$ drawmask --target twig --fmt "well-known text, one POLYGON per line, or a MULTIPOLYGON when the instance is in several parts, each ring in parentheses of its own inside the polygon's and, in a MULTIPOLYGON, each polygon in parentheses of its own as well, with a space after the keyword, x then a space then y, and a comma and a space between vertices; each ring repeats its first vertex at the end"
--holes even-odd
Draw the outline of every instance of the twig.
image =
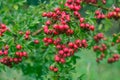
POLYGON ((90 3, 88 4, 102 9, 110 11, 108 10, 113 10, 110 8, 104 7, 97 4, 94 4, 90 3))
POLYGON ((43 28, 41 28, 39 29, 32 34, 32 36, 34 36, 40 33, 41 31, 42 33, 43 28))

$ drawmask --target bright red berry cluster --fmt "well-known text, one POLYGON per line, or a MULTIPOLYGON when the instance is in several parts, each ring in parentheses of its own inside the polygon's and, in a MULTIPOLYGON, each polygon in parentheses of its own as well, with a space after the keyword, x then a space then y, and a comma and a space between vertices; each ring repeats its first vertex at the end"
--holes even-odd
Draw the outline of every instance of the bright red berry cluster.
MULTIPOLYGON (((55 8, 53 12, 45 12, 41 15, 44 17, 46 17, 50 19, 48 20, 47 20, 44 27, 43 26, 44 32, 47 35, 49 35, 43 39, 44 42, 46 46, 51 45, 49 44, 53 44, 55 47, 57 51, 54 57, 55 62, 64 64, 65 62, 66 64, 66 58, 67 58, 74 55, 74 54, 78 49, 79 48, 83 48, 81 47, 86 48, 88 46, 87 41, 86 39, 81 39, 83 40, 77 39, 73 41, 69 41, 69 40, 66 42, 62 42, 65 40, 61 38, 60 35, 65 35, 70 36, 74 35, 74 31, 75 27, 74 29, 73 27, 69 25, 69 22, 71 22, 71 18, 71 14, 67 12, 68 11, 60 8, 55 8)), ((79 21, 80 25, 77 26, 79 26, 84 30, 94 31, 95 26, 88 24, 90 23, 85 23, 85 19, 83 18, 79 12, 80 8, 81 10, 81 4, 80 6, 81 0, 67 0, 65 4, 65 6, 69 9, 73 11, 73 15, 72 17, 77 18, 79 21)), ((52 69, 49 69, 55 72, 57 72, 52 69)), ((70 38, 69 36, 68 38, 70 38)))
POLYGON ((94 31, 94 27, 95 29, 94 25, 91 25, 87 23, 81 23, 80 26, 82 29, 94 31))
POLYGON ((103 33, 99 33, 95 35, 94 38, 95 41, 98 42, 102 39, 104 38, 104 34, 103 33))
POLYGON ((116 20, 120 18, 120 8, 118 7, 116 7, 113 11, 109 12, 106 14, 101 13, 101 11, 100 10, 96 10, 95 13, 95 18, 100 19, 104 19, 105 18, 112 19, 110 18, 116 19, 116 20))
MULTIPOLYGON (((11 67, 15 64, 17 64, 21 62, 22 61, 22 57, 27 57, 27 52, 24 51, 20 52, 17 51, 14 56, 11 56, 7 53, 9 53, 9 46, 7 45, 6 44, 2 50, 0 50, 0 54, 1 58, 0 59, 0 63, 1 63, 7 66, 11 67)), ((18 45, 15 47, 19 50, 22 48, 21 45, 18 45)))
POLYGON ((111 19, 109 18, 119 19, 120 17, 120 8, 116 7, 114 10, 108 13, 107 12, 107 16, 106 14, 107 18, 111 19))
POLYGON ((112 54, 114 55, 110 58, 108 58, 108 63, 113 63, 119 60, 120 60, 120 55, 118 54, 112 54))
POLYGON ((67 0, 66 4, 64 5, 70 8, 71 10, 75 11, 79 11, 81 9, 81 5, 79 4, 83 1, 81 0, 67 0))
POLYGON ((49 69, 54 72, 57 72, 58 70, 58 68, 54 66, 50 66, 49 69))
POLYGON ((96 10, 95 13, 95 18, 100 19, 104 19, 106 17, 102 12, 101 14, 100 10, 96 10))
POLYGON ((3 36, 3 33, 7 31, 8 29, 6 25, 1 23, 0 24, 0 36, 3 36))
POLYGON ((93 49, 94 51, 98 51, 103 52, 107 50, 107 48, 106 44, 103 44, 99 46, 94 46, 93 49))
POLYGON ((34 44, 39 44, 39 40, 35 39, 34 42, 34 44))
POLYGON ((27 30, 25 33, 25 37, 24 35, 25 40, 28 40, 30 37, 30 32, 31 34, 30 30, 27 30))

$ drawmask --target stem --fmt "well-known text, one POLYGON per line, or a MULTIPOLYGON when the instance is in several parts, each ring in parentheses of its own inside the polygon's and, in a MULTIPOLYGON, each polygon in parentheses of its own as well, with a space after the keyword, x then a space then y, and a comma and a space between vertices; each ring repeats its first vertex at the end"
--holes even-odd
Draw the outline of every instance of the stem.
POLYGON ((97 4, 93 4, 89 3, 89 5, 91 5, 102 9, 110 11, 108 10, 113 10, 110 8, 104 7, 97 4))
POLYGON ((32 34, 32 36, 34 36, 42 32, 43 28, 41 28, 39 29, 32 34))

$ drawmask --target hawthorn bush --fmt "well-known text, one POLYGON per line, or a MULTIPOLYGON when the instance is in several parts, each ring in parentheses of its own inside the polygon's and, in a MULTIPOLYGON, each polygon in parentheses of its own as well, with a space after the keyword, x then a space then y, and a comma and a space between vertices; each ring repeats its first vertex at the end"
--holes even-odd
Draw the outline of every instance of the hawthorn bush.
POLYGON ((120 70, 116 68, 119 67, 120 53, 120 30, 119 26, 120 20, 119 21, 120 15, 120 1, 118 0, 88 0, 60 0, 52 1, 54 0, 46 1, 48 0, 43 1, 35 0, 37 1, 23 0, 5 0, 0 2, 0 21, 1 19, 0 26, 0 64, 1 69, 0 72, 0 79, 3 80, 83 80, 114 80, 119 80, 118 75, 120 70), (110 71, 112 67, 114 72, 114 70, 118 70, 115 73, 117 77, 105 77, 107 71, 107 76, 111 76, 110 72, 105 70, 107 67, 110 71), (96 59, 94 58, 96 54, 96 59))

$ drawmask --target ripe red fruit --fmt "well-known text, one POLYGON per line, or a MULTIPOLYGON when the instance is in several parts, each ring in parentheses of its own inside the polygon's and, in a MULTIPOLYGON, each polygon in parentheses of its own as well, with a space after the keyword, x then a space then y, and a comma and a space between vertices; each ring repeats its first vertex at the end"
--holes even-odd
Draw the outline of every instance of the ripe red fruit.
POLYGON ((65 62, 66 62, 64 58, 61 58, 60 61, 63 65, 65 62))
POLYGON ((94 31, 94 27, 95 28, 92 24, 89 28, 90 30, 94 31))
POLYGON ((36 44, 39 44, 39 40, 34 40, 35 45, 36 44))
POLYGON ((93 46, 93 50, 95 51, 99 49, 99 46, 93 46))
POLYGON ((30 33, 30 30, 27 30, 25 34, 28 35, 30 35, 31 31, 30 33))
POLYGON ((77 39, 76 41, 75 39, 75 44, 79 47, 81 47, 80 43, 81 45, 81 40, 77 39))
POLYGON ((86 44, 87 42, 84 38, 81 42, 82 44, 86 44))
POLYGON ((81 28, 85 28, 85 24, 83 23, 81 23, 80 26, 81 28))
POLYGON ((55 69, 53 68, 55 67, 51 66, 48 68, 52 71, 55 69))
POLYGON ((46 20, 46 25, 48 25, 48 27, 51 23, 51 21, 49 19, 47 22, 46 20))
POLYGON ((19 57, 23 57, 23 53, 21 52, 19 52, 19 57))
POLYGON ((20 52, 16 52, 15 55, 18 56, 20 55, 20 52))
POLYGON ((56 72, 58 71, 58 68, 54 68, 53 71, 56 72))
POLYGON ((69 49, 67 48, 65 48, 63 49, 65 53, 69 52, 69 49))
POLYGON ((29 56, 26 54, 28 53, 24 51, 23 53, 22 51, 22 55, 25 57, 29 56))
POLYGON ((9 48, 9 46, 7 45, 5 45, 5 50, 8 50, 9 48))
POLYGON ((22 47, 19 43, 16 47, 18 50, 22 49, 22 47))
POLYGON ((44 17, 48 16, 46 15, 48 14, 44 12, 42 15, 44 17))
POLYGON ((61 49, 58 53, 61 55, 65 54, 64 53, 63 49, 62 51, 61 49))
POLYGON ((3 30, 4 28, 5 30, 6 26, 5 24, 0 24, 0 26, 1 26, 3 30))
POLYGON ((74 44, 75 43, 69 42, 68 45, 70 48, 73 48, 74 44))
POLYGON ((8 50, 5 50, 4 53, 4 55, 8 55, 8 50))
POLYGON ((57 63, 58 62, 60 61, 60 57, 57 55, 55 55, 54 59, 57 63))
POLYGON ((102 3, 105 4, 106 4, 106 0, 102 0, 102 3))
POLYGON ((30 38, 29 35, 25 35, 24 37, 26 41, 27 40, 30 38))
POLYGON ((18 63, 18 58, 13 58, 13 61, 16 63, 18 63))
POLYGON ((85 19, 83 18, 78 19, 80 20, 80 23, 83 23, 85 19))
POLYGON ((0 49, 0 55, 4 54, 3 53, 2 49, 1 51, 0 49))
POLYGON ((95 15, 99 15, 100 13, 99 9, 98 11, 97 9, 95 12, 95 15))

